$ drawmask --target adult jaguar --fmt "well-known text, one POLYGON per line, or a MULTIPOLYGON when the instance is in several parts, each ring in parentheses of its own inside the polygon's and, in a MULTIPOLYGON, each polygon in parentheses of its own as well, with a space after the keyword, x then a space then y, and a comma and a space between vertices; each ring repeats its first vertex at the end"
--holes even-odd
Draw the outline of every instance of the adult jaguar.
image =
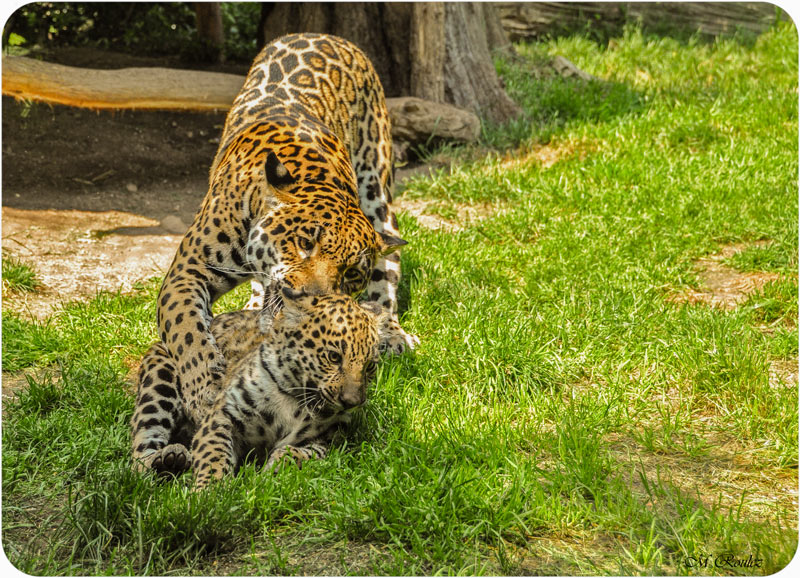
POLYGON ((380 333, 382 348, 396 353, 414 347, 418 340, 404 331, 397 322, 397 286, 400 274, 398 248, 406 243, 398 237, 397 223, 391 211, 392 159, 390 124, 379 79, 366 56, 352 44, 335 36, 300 33, 280 38, 264 48, 255 60, 229 113, 210 172, 209 189, 198 214, 186 234, 167 273, 158 298, 157 313, 161 347, 175 364, 188 414, 199 423, 220 391, 226 363, 209 328, 213 301, 250 278, 256 282, 251 308, 263 305, 263 288, 286 286, 312 294, 341 293, 354 295, 366 290, 366 299, 377 302, 391 317, 380 333))

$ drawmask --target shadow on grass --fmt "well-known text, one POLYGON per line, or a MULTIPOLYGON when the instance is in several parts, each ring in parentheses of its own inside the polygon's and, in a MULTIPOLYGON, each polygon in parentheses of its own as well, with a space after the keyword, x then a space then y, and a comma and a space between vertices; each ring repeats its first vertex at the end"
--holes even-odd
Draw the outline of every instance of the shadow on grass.
POLYGON ((524 114, 503 125, 484 123, 481 139, 487 146, 502 149, 515 147, 527 139, 546 143, 556 134, 564 130, 567 124, 574 121, 601 123, 629 114, 640 114, 647 108, 643 94, 622 83, 593 78, 562 77, 549 70, 549 63, 537 57, 521 57, 515 62, 501 60, 497 62, 498 72, 505 84, 508 93, 522 108, 524 114))

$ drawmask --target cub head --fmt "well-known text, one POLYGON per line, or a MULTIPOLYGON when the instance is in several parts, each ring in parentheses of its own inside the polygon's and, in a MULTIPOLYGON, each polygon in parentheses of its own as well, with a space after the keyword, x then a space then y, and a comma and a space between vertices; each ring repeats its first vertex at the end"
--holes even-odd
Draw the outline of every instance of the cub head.
POLYGON ((361 307, 354 299, 345 295, 310 295, 284 287, 282 291, 284 306, 273 320, 272 329, 277 347, 276 364, 283 377, 279 386, 287 393, 298 399, 313 412, 326 407, 339 412, 362 405, 366 400, 367 385, 374 375, 378 351, 378 316, 370 309, 361 307))

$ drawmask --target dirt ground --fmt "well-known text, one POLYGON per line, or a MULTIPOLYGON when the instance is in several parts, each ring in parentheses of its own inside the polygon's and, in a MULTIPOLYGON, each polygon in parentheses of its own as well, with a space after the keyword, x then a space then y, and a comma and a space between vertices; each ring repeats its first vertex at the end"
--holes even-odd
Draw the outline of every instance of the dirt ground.
POLYGON ((206 190, 208 172, 225 114, 123 111, 114 113, 40 104, 28 105, 3 97, 2 108, 2 250, 35 267, 45 291, 22 302, 7 302, 15 308, 27 307, 35 317, 45 316, 62 300, 92 295, 99 290, 129 289, 137 281, 149 278, 168 266, 184 230, 190 224, 206 190))

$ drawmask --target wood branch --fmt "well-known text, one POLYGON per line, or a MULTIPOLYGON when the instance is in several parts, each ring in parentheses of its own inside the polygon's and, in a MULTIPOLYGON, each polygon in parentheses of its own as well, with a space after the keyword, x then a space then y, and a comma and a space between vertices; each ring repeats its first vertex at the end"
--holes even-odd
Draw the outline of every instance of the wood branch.
POLYGON ((588 28, 616 33, 621 32, 625 23, 640 21, 644 27, 656 30, 665 26, 707 36, 716 36, 742 30, 757 33, 763 32, 778 19, 788 19, 788 15, 771 4, 763 2, 540 2, 501 2, 496 4, 501 15, 502 23, 511 40, 531 40, 544 37, 584 31, 588 28))
POLYGON ((626 3, 626 8, 630 17, 635 20, 641 19, 643 26, 655 28, 663 27, 665 22, 670 22, 672 26, 707 36, 716 36, 728 34, 741 30, 756 34, 764 32, 778 20, 788 19, 788 15, 775 5, 765 2, 689 2, 685 3, 673 2, 640 3, 626 3))
MULTIPOLYGON (((93 109, 183 110, 188 111, 219 111, 229 109, 244 82, 244 76, 223 73, 157 68, 128 68, 116 70, 100 70, 72 67, 15 56, 3 56, 2 93, 18 98, 93 109)), ((387 105, 393 124, 393 136, 396 140, 408 143, 424 142, 431 138, 465 141, 476 140, 480 130, 480 122, 475 115, 452 106, 409 97, 388 99, 387 105)))
POLYGON ((94 109, 137 109, 211 111, 228 109, 244 83, 244 76, 230 74, 159 68, 129 68, 114 70, 100 70, 71 67, 18 56, 2 56, 2 94, 19 98, 94 109))

